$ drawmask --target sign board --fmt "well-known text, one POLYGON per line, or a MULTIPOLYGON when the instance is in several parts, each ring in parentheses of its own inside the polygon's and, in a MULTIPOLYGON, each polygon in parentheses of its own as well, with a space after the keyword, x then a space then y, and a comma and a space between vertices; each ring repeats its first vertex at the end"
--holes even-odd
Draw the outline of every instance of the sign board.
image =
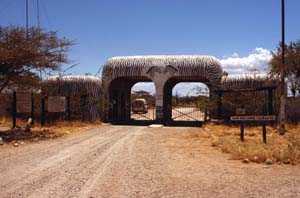
POLYGON ((245 115, 246 114, 246 110, 243 108, 237 108, 236 111, 236 115, 245 115))
POLYGON ((65 112, 66 110, 66 97, 64 96, 49 96, 48 99, 48 112, 65 112))
POLYGON ((30 91, 22 90, 20 90, 16 92, 16 107, 17 113, 28 113, 32 112, 32 95, 30 91))
POLYGON ((276 116, 274 115, 270 115, 272 116, 231 116, 231 120, 234 121, 272 121, 276 120, 276 116))

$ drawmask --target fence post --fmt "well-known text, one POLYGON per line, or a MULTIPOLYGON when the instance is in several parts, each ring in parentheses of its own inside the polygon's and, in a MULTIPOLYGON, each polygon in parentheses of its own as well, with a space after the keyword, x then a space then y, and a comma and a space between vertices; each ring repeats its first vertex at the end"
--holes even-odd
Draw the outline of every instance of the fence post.
POLYGON ((240 140, 243 141, 244 141, 244 122, 241 122, 240 129, 240 140))
POLYGON ((35 120, 34 117, 34 102, 33 93, 31 93, 31 113, 32 123, 33 125, 35 120))
POLYGON ((41 123, 41 126, 44 126, 45 122, 45 97, 43 93, 42 92, 41 99, 41 121, 40 119, 41 123))
POLYGON ((66 98, 67 102, 66 100, 67 104, 66 102, 67 106, 66 108, 67 114, 67 120, 70 121, 71 121, 71 113, 70 100, 70 96, 67 96, 66 98))
POLYGON ((12 106, 12 117, 13 127, 11 128, 15 128, 16 126, 16 117, 17 113, 16 106, 16 91, 13 91, 13 95, 12 106))
POLYGON ((263 135, 262 133, 263 137, 263 142, 266 143, 266 137, 267 139, 266 135, 267 131, 266 130, 266 124, 267 123, 263 122, 262 127, 262 131, 263 135))

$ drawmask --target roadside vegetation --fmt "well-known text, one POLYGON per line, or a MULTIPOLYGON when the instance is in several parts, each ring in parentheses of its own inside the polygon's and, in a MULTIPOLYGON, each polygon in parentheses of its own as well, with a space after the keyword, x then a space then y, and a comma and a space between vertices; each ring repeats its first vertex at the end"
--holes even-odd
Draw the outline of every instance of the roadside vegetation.
POLYGON ((211 145, 215 147, 220 148, 223 152, 231 154, 231 159, 240 160, 246 163, 251 162, 273 164, 300 164, 300 125, 287 125, 287 131, 284 136, 280 136, 277 129, 272 127, 267 126, 267 144, 264 144, 262 140, 262 126, 245 127, 245 135, 244 137, 245 139, 243 143, 240 139, 240 130, 239 126, 231 126, 208 124, 204 128, 210 135, 211 145))
POLYGON ((45 124, 42 128, 38 123, 34 126, 30 128, 30 131, 25 131, 26 123, 23 119, 18 119, 18 125, 15 129, 11 129, 12 123, 9 121, 3 122, 3 120, 9 120, 7 119, 2 119, 2 123, 0 125, 0 136, 2 140, 0 144, 10 144, 14 146, 18 146, 29 143, 43 140, 52 139, 60 137, 67 135, 71 135, 77 133, 83 132, 94 127, 101 125, 101 122, 97 121, 93 122, 71 121, 57 121, 45 124))

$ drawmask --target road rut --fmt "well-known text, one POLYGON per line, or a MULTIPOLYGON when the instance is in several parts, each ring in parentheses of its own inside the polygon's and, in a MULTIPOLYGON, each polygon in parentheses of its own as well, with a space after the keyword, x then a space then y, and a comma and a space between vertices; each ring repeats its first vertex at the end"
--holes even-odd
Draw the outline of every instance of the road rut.
POLYGON ((0 187, 0 197, 7 197, 300 197, 300 171, 299 166, 268 166, 253 164, 243 164, 238 161, 228 160, 230 157, 211 147, 202 129, 185 127, 167 128, 151 128, 140 126, 103 126, 82 133, 52 140, 40 142, 15 148, 11 147, 1 147, 0 152, 0 170, 1 174, 0 187))

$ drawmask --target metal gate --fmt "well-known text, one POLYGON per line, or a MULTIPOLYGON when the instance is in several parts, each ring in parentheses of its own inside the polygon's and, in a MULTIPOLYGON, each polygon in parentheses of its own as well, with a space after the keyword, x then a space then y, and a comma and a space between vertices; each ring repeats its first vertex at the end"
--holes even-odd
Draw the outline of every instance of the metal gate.
POLYGON ((178 104, 176 105, 172 105, 172 121, 179 121, 194 122, 198 122, 205 121, 206 119, 206 114, 204 110, 203 112, 197 104, 178 104))
POLYGON ((156 110, 154 105, 152 105, 147 108, 147 111, 140 112, 134 111, 134 110, 131 105, 131 120, 134 121, 154 121, 156 118, 156 110))

